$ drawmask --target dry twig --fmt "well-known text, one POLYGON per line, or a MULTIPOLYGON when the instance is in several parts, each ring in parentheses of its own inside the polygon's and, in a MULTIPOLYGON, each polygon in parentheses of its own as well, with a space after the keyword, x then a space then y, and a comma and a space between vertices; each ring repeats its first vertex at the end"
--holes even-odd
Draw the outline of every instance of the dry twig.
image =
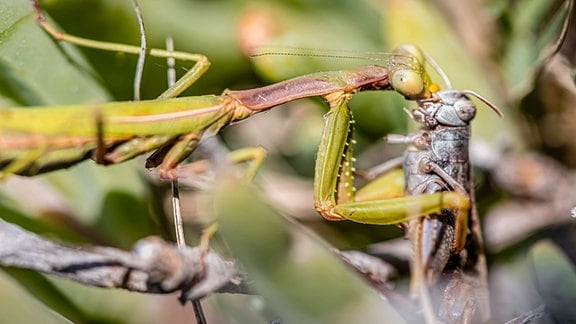
POLYGON ((138 241, 130 252, 108 247, 75 247, 53 242, 14 225, 0 220, 0 266, 24 268, 48 274, 56 275, 88 285, 109 288, 119 288, 138 292, 163 294, 181 291, 181 302, 197 299, 214 292, 231 292, 236 293, 246 291, 234 262, 223 260, 217 253, 209 252, 202 261, 199 248, 179 248, 156 237, 149 237, 138 241))

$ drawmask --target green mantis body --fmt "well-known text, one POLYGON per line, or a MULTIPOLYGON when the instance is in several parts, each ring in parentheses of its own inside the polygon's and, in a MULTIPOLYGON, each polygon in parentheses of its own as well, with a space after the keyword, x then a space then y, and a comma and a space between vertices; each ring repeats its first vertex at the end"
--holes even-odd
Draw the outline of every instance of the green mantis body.
MULTIPOLYGON (((5 166, 4 172, 30 175, 72 164, 89 157, 88 153, 96 148, 98 137, 102 140, 106 152, 101 163, 119 163, 140 154, 154 150, 163 149, 157 154, 163 154, 159 172, 169 178, 168 173, 194 149, 195 145, 203 136, 212 135, 230 123, 244 119, 254 114, 296 99, 317 95, 327 98, 334 94, 348 95, 360 90, 393 89, 388 78, 388 69, 380 66, 366 66, 355 70, 318 73, 293 79, 262 88, 242 91, 226 91, 220 96, 211 95, 136 102, 125 102, 45 108, 46 107, 11 108, 0 111, 0 164, 5 166), (182 151, 179 145, 189 147, 182 151)), ((420 93, 408 93, 407 96, 428 95, 421 82, 420 93)), ((150 167, 159 165, 150 159, 150 167)))
MULTIPOLYGON (((211 95, 136 102, 125 102, 48 108, 11 108, 0 111, 0 161, 4 173, 31 175, 68 166, 91 157, 104 164, 119 163, 146 152, 155 151, 147 162, 147 167, 159 167, 159 175, 166 179, 173 178, 171 171, 191 153, 202 138, 216 133, 229 124, 292 100, 312 96, 322 96, 331 106, 318 156, 315 186, 316 208, 323 217, 332 220, 348 219, 363 223, 393 224, 405 221, 408 201, 403 198, 397 201, 373 202, 342 204, 353 201, 350 131, 352 121, 348 103, 354 93, 364 90, 395 90, 411 99, 426 98, 431 95, 431 83, 419 60, 406 54, 399 54, 392 57, 387 67, 373 65, 347 71, 322 72, 296 78, 261 88, 241 91, 226 91, 220 96, 211 95), (101 156, 94 155, 101 150, 101 156)), ((434 210, 438 209, 439 197, 428 195, 415 203, 419 206, 431 206, 434 210)), ((443 198, 447 204, 461 203, 460 196, 445 194, 443 198)), ((422 207, 424 213, 432 211, 422 207)))

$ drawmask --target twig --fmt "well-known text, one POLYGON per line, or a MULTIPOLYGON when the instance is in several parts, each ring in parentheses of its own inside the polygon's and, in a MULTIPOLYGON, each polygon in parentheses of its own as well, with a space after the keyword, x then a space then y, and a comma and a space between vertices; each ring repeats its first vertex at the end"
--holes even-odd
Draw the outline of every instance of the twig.
POLYGON ((88 285, 109 288, 119 288, 137 292, 163 294, 181 291, 180 301, 193 300, 214 292, 245 293, 249 290, 243 285, 243 279, 239 274, 234 263, 223 259, 213 252, 208 252, 202 261, 199 248, 179 248, 156 237, 149 237, 138 241, 130 252, 108 247, 85 247, 69 246, 48 240, 12 224, 0 220, 0 265, 5 266, 23 268, 62 277, 88 285), (204 276, 198 277, 202 270, 204 276))

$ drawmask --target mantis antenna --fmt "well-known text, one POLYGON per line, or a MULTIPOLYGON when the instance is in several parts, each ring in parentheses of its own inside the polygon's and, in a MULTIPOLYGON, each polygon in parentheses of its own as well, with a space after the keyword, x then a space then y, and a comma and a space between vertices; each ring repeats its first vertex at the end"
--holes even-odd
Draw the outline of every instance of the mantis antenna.
POLYGON ((450 81, 447 75, 443 70, 432 57, 425 52, 423 52, 425 59, 430 65, 438 74, 442 79, 447 89, 451 90, 452 86, 450 81))

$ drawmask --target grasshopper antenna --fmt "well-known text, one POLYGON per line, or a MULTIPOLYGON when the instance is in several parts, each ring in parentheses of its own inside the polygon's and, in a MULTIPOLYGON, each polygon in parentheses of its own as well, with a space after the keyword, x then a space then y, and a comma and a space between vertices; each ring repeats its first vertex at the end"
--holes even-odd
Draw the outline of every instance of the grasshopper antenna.
POLYGON ((475 97, 481 101, 494 111, 498 116, 502 118, 503 114, 501 110, 488 100, 479 94, 474 91, 470 90, 462 90, 461 93, 471 95, 475 97))

